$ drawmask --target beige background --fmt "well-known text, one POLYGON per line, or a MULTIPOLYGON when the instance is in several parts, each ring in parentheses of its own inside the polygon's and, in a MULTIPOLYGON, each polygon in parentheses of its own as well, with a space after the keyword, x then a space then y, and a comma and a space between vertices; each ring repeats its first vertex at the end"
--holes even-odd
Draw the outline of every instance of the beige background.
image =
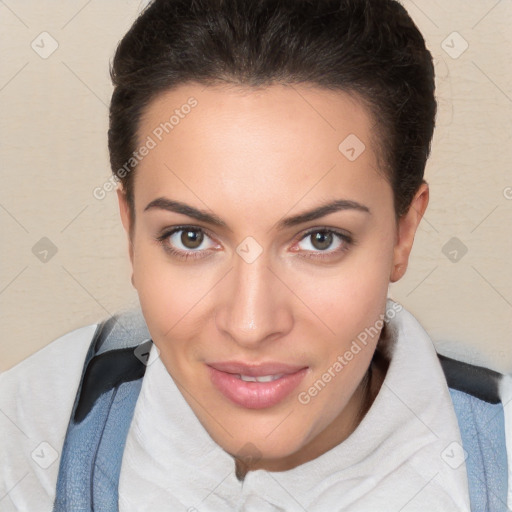
MULTIPOLYGON (((0 194, 1 252, 0 283, 0 370, 6 369, 70 330, 99 320, 137 301, 131 286, 125 239, 118 217, 115 193, 100 201, 91 192, 109 178, 106 135, 111 88, 107 67, 116 45, 145 2, 124 0, 90 1, 0 0, 0 40, 2 60, 0 71, 0 105, 1 183, 0 194), (33 254, 47 247, 36 245, 45 236, 58 250, 43 263, 33 254), (53 43, 59 46, 47 59, 39 55, 50 50, 53 43)), ((512 73, 510 67, 512 4, 509 0, 416 0, 403 2, 425 36, 436 62, 439 106, 438 125, 426 176, 431 186, 431 204, 417 236, 409 271, 400 283, 391 287, 390 295, 404 304, 424 324, 441 352, 505 372, 512 372, 512 234, 512 73)))

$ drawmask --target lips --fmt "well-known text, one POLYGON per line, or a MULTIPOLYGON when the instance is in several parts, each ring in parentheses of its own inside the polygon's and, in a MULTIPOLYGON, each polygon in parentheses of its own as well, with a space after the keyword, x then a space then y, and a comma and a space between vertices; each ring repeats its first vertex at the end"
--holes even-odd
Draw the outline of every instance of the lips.
POLYGON ((207 365, 212 383, 221 394, 237 405, 250 409, 261 409, 275 406, 287 397, 299 385, 309 369, 303 366, 295 366, 277 362, 269 362, 258 364, 249 364, 238 362, 214 362, 207 365))
POLYGON ((209 366, 217 370, 227 373, 251 376, 255 377, 280 374, 287 375, 295 373, 306 367, 303 366, 294 366, 277 362, 270 362, 258 364, 249 364, 238 362, 217 362, 213 363, 208 363, 209 366))

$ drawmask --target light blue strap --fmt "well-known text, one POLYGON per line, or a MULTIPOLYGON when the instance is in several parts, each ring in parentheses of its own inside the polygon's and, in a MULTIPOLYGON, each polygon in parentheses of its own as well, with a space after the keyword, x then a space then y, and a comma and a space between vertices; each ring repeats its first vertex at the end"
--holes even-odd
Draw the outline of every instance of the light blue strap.
POLYGON ((143 379, 124 383, 101 396, 84 420, 79 424, 71 423, 69 427, 63 450, 53 512, 74 512, 91 511, 118 512, 118 485, 122 459, 127 435, 143 379))
POLYGON ((142 383, 142 379, 139 380, 125 383, 119 387, 110 408, 110 412, 99 447, 94 465, 93 486, 93 510, 102 511, 118 511, 118 487, 122 460, 127 436, 142 383))
POLYGON ((137 356, 135 348, 148 340, 149 332, 139 309, 116 317, 112 317, 98 326, 85 360, 81 379, 62 451, 53 512, 80 512, 85 511, 118 512, 118 484, 123 453, 127 435, 141 387, 145 366, 137 356), (86 393, 91 399, 82 403, 83 414, 77 414, 85 380, 90 369, 89 383, 98 388, 99 397, 94 394, 91 398, 90 387, 86 393), (92 369, 94 362, 103 358, 104 366, 94 373, 92 369), (109 362, 107 352, 113 355, 116 350, 114 361, 109 362))
POLYGON ((468 454, 466 462, 471 506, 472 512, 505 512, 509 510, 507 506, 508 476, 504 415, 502 403, 491 404, 460 391, 450 389, 451 395, 458 421, 464 448, 468 454))

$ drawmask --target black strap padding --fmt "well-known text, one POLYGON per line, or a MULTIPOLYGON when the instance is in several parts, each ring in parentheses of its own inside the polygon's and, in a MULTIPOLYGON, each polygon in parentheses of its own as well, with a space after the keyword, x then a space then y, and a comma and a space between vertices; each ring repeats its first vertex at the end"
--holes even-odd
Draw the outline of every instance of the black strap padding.
POLYGON ((442 367, 449 387, 456 390, 461 391, 492 404, 500 403, 499 386, 502 374, 487 368, 473 365, 438 354, 439 359, 442 367))
MULTIPOLYGON (((100 395, 124 383, 142 378, 146 369, 146 365, 135 354, 135 347, 127 347, 129 348, 111 350, 95 356, 89 362, 85 370, 80 391, 78 402, 74 412, 73 421, 79 424, 87 415, 100 395)), ((139 353, 149 352, 152 344, 152 340, 148 340, 140 345, 139 353)))

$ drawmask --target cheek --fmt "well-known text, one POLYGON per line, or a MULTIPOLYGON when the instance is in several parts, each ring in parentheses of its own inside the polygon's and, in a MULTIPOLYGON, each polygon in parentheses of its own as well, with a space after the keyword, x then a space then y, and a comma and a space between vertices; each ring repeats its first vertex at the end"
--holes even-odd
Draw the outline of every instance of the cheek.
POLYGON ((135 245, 135 252, 133 265, 135 282, 141 306, 153 339, 162 351, 163 341, 171 339, 180 340, 186 333, 186 337, 194 336, 198 327, 197 316, 201 314, 204 303, 201 299, 208 295, 208 291, 212 289, 212 283, 208 273, 203 273, 199 276, 196 269, 171 263, 161 247, 147 243, 135 245))
MULTIPOLYGON (((322 322, 329 330, 316 322, 317 334, 324 333, 322 337, 325 342, 316 344, 312 357, 315 362, 311 377, 302 391, 311 398, 309 406, 318 411, 318 424, 315 428, 322 428, 329 424, 345 407, 361 381, 370 363, 382 328, 388 288, 388 262, 391 255, 382 253, 379 257, 363 257, 339 268, 337 273, 322 281, 323 286, 312 289, 310 280, 303 282, 303 287, 310 286, 311 309, 318 312, 322 322)), ((393 253, 391 248, 387 253, 393 253)))
POLYGON ((327 271, 303 272, 297 271, 294 279, 304 303, 313 311, 324 326, 325 337, 331 340, 329 344, 330 350, 341 350, 360 333, 375 325, 384 312, 389 283, 389 271, 393 256, 392 231, 374 238, 363 246, 357 248, 336 267, 327 271))

